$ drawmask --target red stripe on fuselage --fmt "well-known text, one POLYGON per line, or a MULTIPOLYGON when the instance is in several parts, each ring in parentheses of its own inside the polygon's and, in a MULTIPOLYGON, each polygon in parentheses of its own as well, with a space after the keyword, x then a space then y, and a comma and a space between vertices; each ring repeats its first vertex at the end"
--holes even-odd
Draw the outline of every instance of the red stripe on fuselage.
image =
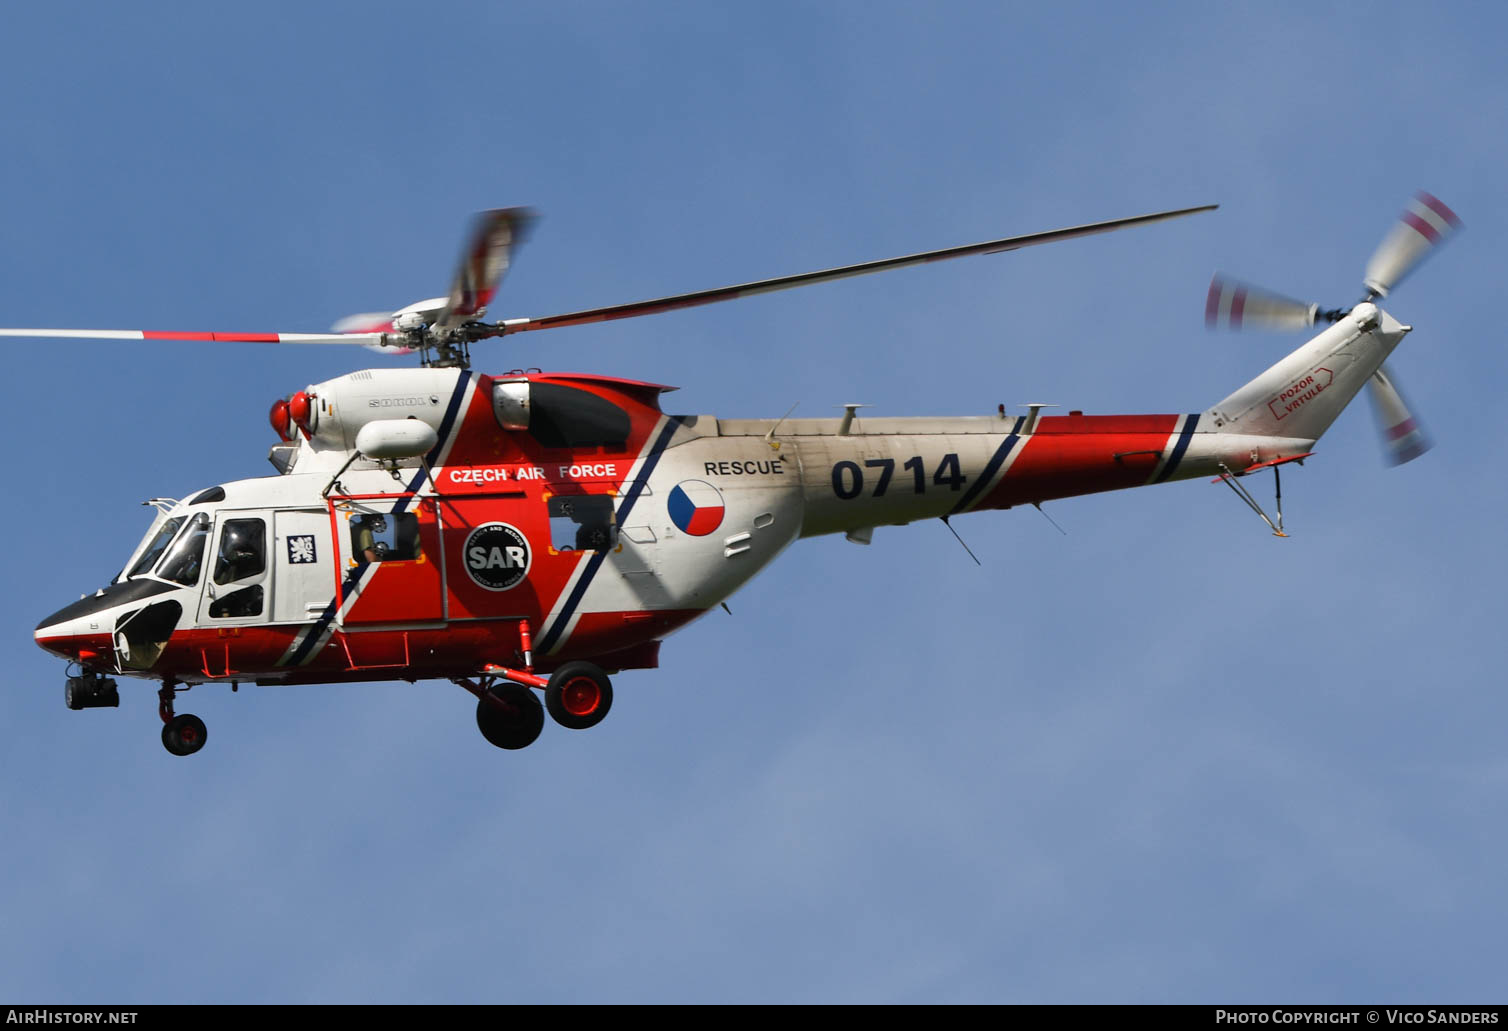
MULTIPOLYGON (((448 678, 476 675, 486 664, 521 666, 522 644, 516 619, 461 620, 411 629, 337 630, 307 664, 295 668, 276 665, 305 624, 231 628, 197 628, 176 630, 159 660, 141 675, 156 679, 168 675, 191 683, 208 679, 283 679, 305 683, 448 678)), ((538 672, 548 673, 566 661, 614 656, 614 668, 639 668, 631 664, 655 653, 647 646, 703 614, 703 609, 582 613, 564 649, 549 658, 535 654, 538 672)), ((76 651, 79 638, 38 641, 60 655, 76 651)), ((89 638, 88 643, 109 655, 108 636, 100 640, 89 638)))
POLYGON ((1173 415, 1140 416, 1063 416, 1042 418, 1035 432, 1027 437, 1006 474, 975 509, 989 509, 1145 485, 1156 470, 1160 459, 1171 452, 1170 440, 1180 416, 1173 415))

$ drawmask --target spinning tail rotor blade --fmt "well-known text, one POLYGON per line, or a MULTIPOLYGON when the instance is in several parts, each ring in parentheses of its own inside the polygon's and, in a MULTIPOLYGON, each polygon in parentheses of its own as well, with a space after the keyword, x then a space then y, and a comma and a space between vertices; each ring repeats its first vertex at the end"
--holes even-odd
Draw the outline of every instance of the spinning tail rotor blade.
POLYGON ((1382 436, 1385 460, 1392 465, 1400 465, 1420 456, 1431 448, 1432 444, 1412 415, 1393 383, 1388 369, 1385 364, 1368 382, 1369 392, 1382 436))
POLYGON ((990 254, 1156 222, 1214 209, 1219 205, 1208 205, 1114 220, 942 249, 824 270, 745 283, 732 286, 538 318, 508 319, 494 325, 497 335, 599 322, 652 314, 861 275, 869 273, 977 254, 990 254))
POLYGON ((515 207, 485 211, 476 217, 452 285, 446 306, 435 324, 441 330, 479 320, 485 313, 511 260, 511 251, 522 242, 535 217, 529 208, 515 207))
POLYGON ((1368 263, 1364 276, 1364 285, 1372 296, 1385 298, 1393 288, 1413 270, 1433 249, 1461 226, 1460 220, 1446 205, 1431 195, 1421 191, 1409 204, 1399 221, 1384 239, 1368 263))
POLYGON ((1207 327, 1237 329, 1256 327, 1286 330, 1300 329, 1314 325, 1320 306, 1303 302, 1215 274, 1210 284, 1205 313, 1207 327))

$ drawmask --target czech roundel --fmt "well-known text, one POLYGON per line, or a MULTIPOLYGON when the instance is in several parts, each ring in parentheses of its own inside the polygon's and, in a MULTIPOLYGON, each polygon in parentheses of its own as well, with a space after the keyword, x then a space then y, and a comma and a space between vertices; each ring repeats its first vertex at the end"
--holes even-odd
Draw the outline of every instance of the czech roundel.
POLYGON ((716 531, 723 519, 725 507, 722 495, 711 485, 701 480, 688 480, 680 483, 670 493, 667 505, 672 522, 684 532, 693 536, 704 536, 716 531))

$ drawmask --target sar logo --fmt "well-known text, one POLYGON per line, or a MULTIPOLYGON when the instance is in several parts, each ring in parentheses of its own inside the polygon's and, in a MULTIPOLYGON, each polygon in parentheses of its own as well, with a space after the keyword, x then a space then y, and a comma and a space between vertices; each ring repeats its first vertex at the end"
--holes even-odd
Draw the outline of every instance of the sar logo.
POLYGON ((478 586, 491 591, 505 591, 514 587, 525 579, 531 563, 531 555, 528 542, 524 535, 512 525, 500 522, 493 522, 479 526, 468 535, 463 550, 467 573, 478 586))
POLYGON ((674 524, 685 533, 694 536, 704 536, 712 533, 720 526, 724 516, 725 504, 720 492, 712 485, 700 480, 687 480, 680 483, 670 493, 667 502, 669 514, 674 524))

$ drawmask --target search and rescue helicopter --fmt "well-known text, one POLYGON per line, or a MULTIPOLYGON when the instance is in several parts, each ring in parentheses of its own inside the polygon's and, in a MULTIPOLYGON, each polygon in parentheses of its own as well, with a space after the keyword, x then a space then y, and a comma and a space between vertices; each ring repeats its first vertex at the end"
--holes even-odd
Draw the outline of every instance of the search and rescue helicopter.
POLYGON ((152 498, 158 515, 118 575, 105 587, 44 618, 34 633, 39 646, 71 661, 64 694, 69 709, 118 706, 117 675, 158 681, 163 745, 176 756, 198 752, 208 736, 202 719, 174 711, 175 694, 203 683, 312 684, 344 681, 450 679, 477 697, 476 722, 489 743, 511 750, 533 743, 548 713, 565 728, 586 729, 603 720, 614 701, 610 672, 657 667, 661 639, 720 604, 798 538, 838 533, 866 545, 876 527, 1198 477, 1222 479, 1281 537, 1281 465, 1300 461, 1364 385, 1371 388, 1390 458, 1407 462, 1429 447, 1382 364, 1409 330, 1376 305, 1460 221, 1442 202, 1420 193, 1374 255, 1364 274, 1365 297, 1351 309, 1326 310, 1220 278, 1211 282, 1206 314, 1211 325, 1331 326, 1227 397, 1198 413, 1130 416, 1048 415, 1035 403, 1023 414, 861 419, 854 404, 838 418, 727 419, 662 412, 663 385, 600 376, 520 371, 491 375, 471 371, 471 345, 495 336, 644 315, 966 255, 991 254, 1190 215, 1214 205, 1160 212, 546 318, 483 319, 533 216, 524 208, 498 209, 478 216, 449 293, 390 312, 348 317, 326 334, 4 329, 1 336, 345 344, 420 357, 420 368, 362 370, 308 387, 271 404, 273 475, 212 486, 180 500, 152 498), (1271 518, 1240 480, 1270 467, 1278 490, 1271 518))

